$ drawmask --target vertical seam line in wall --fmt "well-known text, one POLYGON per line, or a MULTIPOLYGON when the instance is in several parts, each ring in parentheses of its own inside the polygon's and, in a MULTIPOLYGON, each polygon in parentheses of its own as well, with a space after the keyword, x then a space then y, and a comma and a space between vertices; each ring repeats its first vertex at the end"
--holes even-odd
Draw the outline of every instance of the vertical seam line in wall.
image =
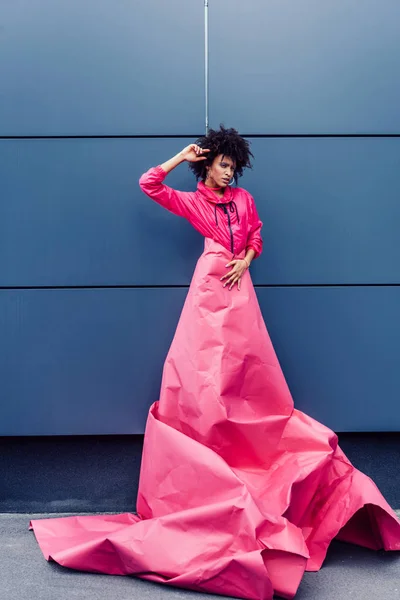
POLYGON ((208 20, 208 16, 209 0, 204 0, 204 57, 205 65, 204 63, 205 83, 205 134, 208 135, 209 125, 209 49, 208 20))

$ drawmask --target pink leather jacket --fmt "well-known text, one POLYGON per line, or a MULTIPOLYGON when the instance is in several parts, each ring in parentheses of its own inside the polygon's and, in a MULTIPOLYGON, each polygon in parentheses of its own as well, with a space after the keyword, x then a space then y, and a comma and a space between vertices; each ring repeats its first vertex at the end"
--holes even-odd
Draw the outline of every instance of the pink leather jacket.
POLYGON ((239 254, 243 250, 251 248, 255 251, 255 258, 262 254, 262 240, 260 232, 262 225, 257 212, 254 200, 250 193, 239 187, 227 187, 222 198, 218 197, 213 190, 205 186, 203 182, 199 182, 196 191, 192 192, 177 191, 163 184, 166 174, 160 165, 150 169, 142 175, 139 181, 140 187, 147 195, 169 211, 188 220, 196 230, 206 237, 218 242, 234 255, 239 254))

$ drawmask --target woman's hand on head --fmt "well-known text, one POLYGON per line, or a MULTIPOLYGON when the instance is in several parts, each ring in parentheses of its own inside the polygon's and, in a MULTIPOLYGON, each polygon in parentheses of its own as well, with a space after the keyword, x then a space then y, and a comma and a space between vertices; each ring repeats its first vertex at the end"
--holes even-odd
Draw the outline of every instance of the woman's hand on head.
POLYGON ((241 278, 248 267, 245 260, 241 259, 236 259, 227 263, 226 267, 232 266, 231 270, 219 279, 222 281, 226 279, 225 284, 224 282, 223 287, 230 284, 229 290, 231 290, 236 282, 240 291, 241 278))
POLYGON ((196 162, 206 160, 207 156, 204 155, 211 150, 202 148, 195 144, 190 144, 181 151, 180 154, 185 161, 192 162, 196 162))

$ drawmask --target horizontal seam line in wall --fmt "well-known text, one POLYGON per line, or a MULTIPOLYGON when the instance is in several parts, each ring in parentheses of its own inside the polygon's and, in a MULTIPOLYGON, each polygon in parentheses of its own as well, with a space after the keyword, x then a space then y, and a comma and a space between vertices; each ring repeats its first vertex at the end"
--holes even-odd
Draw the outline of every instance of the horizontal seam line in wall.
POLYGON ((5 140, 44 139, 164 139, 170 139, 189 138, 187 139, 199 138, 202 134, 169 134, 165 135, 161 134, 137 135, 132 134, 130 135, 96 135, 28 135, 0 136, 0 140, 5 140))
MULTIPOLYGON (((46 290, 85 289, 172 289, 188 289, 190 284, 175 284, 123 285, 93 285, 45 286, 0 286, 0 290, 46 290)), ((315 283, 304 283, 300 284, 254 284, 254 288, 290 288, 317 287, 321 288, 342 287, 400 287, 400 283, 326 283, 321 284, 315 283)))
MULTIPOLYGON (((135 135, 131 135, 28 135, 0 136, 0 140, 15 140, 66 139, 180 139, 178 138, 197 139, 204 134, 161 134, 135 135)), ((400 137, 400 133, 338 133, 334 134, 330 133, 310 134, 303 133, 295 134, 251 134, 241 133, 242 136, 248 138, 340 138, 396 138, 400 137)))

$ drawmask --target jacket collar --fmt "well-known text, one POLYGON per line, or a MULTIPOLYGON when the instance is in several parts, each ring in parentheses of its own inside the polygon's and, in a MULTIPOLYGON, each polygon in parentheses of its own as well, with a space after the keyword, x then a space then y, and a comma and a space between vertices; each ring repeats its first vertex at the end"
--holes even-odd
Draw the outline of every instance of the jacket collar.
POLYGON ((231 202, 233 200, 233 196, 232 189, 228 186, 225 188, 223 197, 219 197, 213 190, 205 185, 203 181, 199 181, 197 187, 198 191, 209 201, 215 204, 223 204, 231 202))

